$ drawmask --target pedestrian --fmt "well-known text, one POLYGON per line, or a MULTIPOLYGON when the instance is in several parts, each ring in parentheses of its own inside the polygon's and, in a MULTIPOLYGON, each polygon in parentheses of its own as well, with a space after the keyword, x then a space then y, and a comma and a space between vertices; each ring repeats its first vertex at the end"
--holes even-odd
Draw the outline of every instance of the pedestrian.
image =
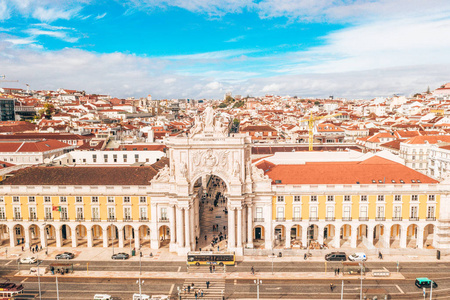
POLYGON ((31 253, 32 250, 32 246, 31 245, 29 249, 31 253))
POLYGON ((307 254, 305 252, 304 256, 304 260, 308 259, 307 258, 307 254))
POLYGON ((251 268, 251 274, 254 275, 255 273, 253 265, 251 268))
POLYGON ((189 284, 187 287, 188 294, 189 293, 190 295, 190 290, 191 288, 189 284))
POLYGON ((217 249, 218 252, 219 250, 220 246, 218 246, 217 249))
POLYGON ((226 227, 227 226, 223 226, 223 230, 225 231, 226 227))
POLYGON ((39 248, 37 244, 35 247, 35 253, 36 251, 37 253, 39 248))
POLYGON ((186 294, 187 289, 185 285, 184 290, 184 294, 186 294))
POLYGON ((35 251, 34 248, 35 247, 31 248, 33 255, 35 251))
POLYGON ((212 265, 209 266, 210 272, 211 274, 212 272, 212 265))
POLYGON ((213 266, 213 273, 215 273, 215 266, 213 266))
POLYGON ((330 291, 333 291, 334 287, 333 283, 330 283, 330 291))
POLYGON ((200 297, 203 297, 204 295, 203 289, 201 289, 200 292, 200 297))
POLYGON ((207 239, 207 235, 204 236, 205 242, 207 239))
POLYGON ((198 294, 196 290, 194 294, 196 300, 197 300, 198 294))
POLYGON ((192 289, 194 289, 194 285, 195 286, 193 282, 191 285, 192 289))
POLYGON ((337 269, 337 273, 339 276, 340 270, 340 268, 337 269))
POLYGON ((334 271, 335 277, 337 274, 337 269, 335 267, 334 271))
POLYGON ((209 289, 210 282, 208 281, 206 281, 207 290, 208 289, 209 289))
POLYGON ((22 244, 22 253, 24 250, 24 246, 22 244))

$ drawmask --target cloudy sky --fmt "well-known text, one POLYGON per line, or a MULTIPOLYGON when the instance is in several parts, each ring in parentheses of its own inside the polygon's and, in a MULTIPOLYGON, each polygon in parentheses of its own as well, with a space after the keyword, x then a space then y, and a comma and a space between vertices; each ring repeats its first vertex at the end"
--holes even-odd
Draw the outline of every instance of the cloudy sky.
POLYGON ((450 81, 450 1, 446 0, 117 0, 83 1, 63 0, 0 0, 0 74, 20 83, 0 83, 1 86, 24 87, 28 83, 32 89, 53 89, 62 88, 84 90, 90 93, 107 94, 119 97, 141 97, 151 93, 154 99, 171 98, 222 98, 224 93, 230 91, 236 94, 257 96, 266 94, 295 95, 302 97, 328 97, 369 98, 397 94, 409 94, 435 88, 450 81))

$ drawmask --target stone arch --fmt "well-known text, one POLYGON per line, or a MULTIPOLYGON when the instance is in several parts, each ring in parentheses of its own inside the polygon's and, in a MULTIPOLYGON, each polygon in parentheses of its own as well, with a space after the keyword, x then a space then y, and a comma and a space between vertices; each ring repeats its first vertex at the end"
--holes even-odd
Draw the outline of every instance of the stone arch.
POLYGON ((262 225, 257 225, 253 227, 253 238, 254 248, 264 248, 265 240, 265 227, 262 225))
POLYGON ((227 178, 226 174, 225 174, 221 172, 200 172, 202 173, 195 174, 190 183, 189 190, 190 193, 193 193, 195 186, 196 183, 199 179, 204 177, 205 176, 214 176, 218 177, 225 183, 226 187, 226 190, 229 194, 230 190, 230 183, 224 178, 227 178))
POLYGON ((389 247, 396 248, 400 248, 400 241, 402 234, 405 234, 401 225, 399 224, 394 224, 390 227, 390 231, 389 247))
POLYGON ((88 229, 91 231, 92 237, 92 246, 95 247, 97 246, 102 247, 103 239, 104 228, 100 225, 98 224, 94 224, 88 229))
POLYGON ((0 246, 4 245, 2 244, 7 244, 10 238, 9 239, 9 234, 10 232, 8 226, 5 224, 0 224, 0 246))
POLYGON ((385 244, 384 236, 388 235, 388 230, 389 230, 385 225, 381 224, 378 224, 373 227, 373 245, 378 248, 383 248, 389 246, 385 244))
POLYGON ((118 246, 121 247, 133 247, 133 242, 135 238, 135 231, 134 227, 130 224, 126 224, 122 226, 116 226, 118 227, 118 231, 121 231, 123 235, 123 245, 118 246))
POLYGON ((107 247, 112 247, 113 244, 114 246, 115 247, 119 247, 119 229, 117 225, 115 224, 110 224, 106 226, 107 243, 107 247))
POLYGON ((87 238, 88 236, 88 230, 90 230, 91 228, 88 229, 87 226, 86 226, 82 224, 77 224, 73 230, 73 231, 75 235, 77 248, 78 247, 88 246, 87 238))
POLYGON ((160 225, 158 231, 158 238, 160 243, 160 247, 168 246, 170 241, 170 230, 169 226, 165 225, 160 225))
POLYGON ((74 232, 69 224, 61 224, 59 230, 60 230, 61 238, 61 246, 65 246, 70 245, 73 232, 74 232))
POLYGON ((418 231, 419 229, 417 225, 415 224, 411 224, 407 227, 406 232, 406 246, 409 248, 417 248, 418 246, 418 231))
POLYGON ((285 238, 286 236, 286 231, 285 233, 286 228, 284 225, 278 224, 280 225, 275 226, 274 231, 274 236, 275 248, 278 247, 284 248, 284 247, 286 244, 285 238))
POLYGON ((340 236, 341 246, 351 247, 351 242, 352 230, 356 230, 349 224, 343 224, 340 229, 340 236))
POLYGON ((371 245, 367 244, 369 243, 369 240, 368 240, 370 232, 369 231, 369 226, 366 224, 361 224, 356 228, 357 234, 356 232, 357 238, 357 246, 359 242, 360 243, 363 243, 362 244, 370 247, 371 245))
POLYGON ((339 232, 337 228, 334 224, 327 224, 324 226, 323 233, 324 244, 329 245, 333 242, 336 236, 336 232, 339 232))
POLYGON ((436 234, 436 226, 433 224, 427 224, 423 229, 423 240, 417 242, 420 243, 424 243, 421 245, 426 248, 435 247, 436 239, 435 232, 436 234))
POLYGON ((40 227, 36 224, 30 224, 26 229, 28 232, 30 240, 30 246, 40 245, 40 227))
POLYGON ((147 225, 140 225, 137 230, 141 248, 144 247, 148 246, 150 249, 151 245, 151 230, 149 226, 147 225))
POLYGON ((293 248, 302 248, 306 246, 302 244, 303 233, 302 231, 303 227, 302 226, 298 224, 293 224, 295 225, 291 226, 290 231, 291 244, 293 248))

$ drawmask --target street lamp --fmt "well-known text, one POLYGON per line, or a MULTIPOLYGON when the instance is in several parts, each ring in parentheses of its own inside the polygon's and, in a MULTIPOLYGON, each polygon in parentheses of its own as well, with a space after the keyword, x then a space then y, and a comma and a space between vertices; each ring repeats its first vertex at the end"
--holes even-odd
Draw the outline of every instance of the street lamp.
POLYGON ((56 288, 57 296, 57 300, 59 300, 59 294, 58 279, 58 275, 56 275, 56 288))
POLYGON ((39 260, 38 255, 36 256, 37 260, 37 271, 38 281, 39 295, 39 299, 42 300, 41 296, 41 292, 40 277, 40 273, 39 269, 40 269, 39 267, 41 263, 39 260))
POLYGON ((364 264, 360 263, 359 264, 361 268, 360 272, 361 278, 360 294, 360 300, 364 299, 363 298, 362 294, 363 294, 362 290, 363 292, 363 265, 364 264))
POLYGON ((267 257, 271 258, 272 262, 272 275, 274 275, 274 258, 277 256, 273 254, 275 253, 273 253, 267 257))
POLYGON ((258 279, 254 280, 254 282, 257 286, 257 300, 259 300, 259 287, 262 283, 262 280, 258 279))
POLYGON ((111 234, 112 248, 112 253, 114 256, 114 246, 113 231, 113 225, 111 222, 111 234))

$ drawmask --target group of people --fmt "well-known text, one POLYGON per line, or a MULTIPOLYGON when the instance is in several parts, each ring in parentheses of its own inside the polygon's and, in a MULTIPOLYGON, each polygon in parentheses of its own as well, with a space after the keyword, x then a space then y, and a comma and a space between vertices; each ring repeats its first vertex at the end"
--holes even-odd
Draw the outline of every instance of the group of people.
MULTIPOLYGON (((30 253, 31 251, 34 255, 35 251, 37 254, 37 252, 42 250, 42 245, 40 246, 36 245, 34 246, 30 246, 30 253)), ((22 246, 22 253, 25 250, 23 244, 22 246)))
MULTIPOLYGON (((204 292, 203 289, 196 289, 194 283, 190 284, 192 285, 188 285, 184 287, 184 294, 188 293, 189 294, 191 293, 191 289, 194 293, 195 299, 201 298, 204 296, 204 292)), ((210 284, 208 280, 206 283, 207 289, 208 289, 210 284)))

